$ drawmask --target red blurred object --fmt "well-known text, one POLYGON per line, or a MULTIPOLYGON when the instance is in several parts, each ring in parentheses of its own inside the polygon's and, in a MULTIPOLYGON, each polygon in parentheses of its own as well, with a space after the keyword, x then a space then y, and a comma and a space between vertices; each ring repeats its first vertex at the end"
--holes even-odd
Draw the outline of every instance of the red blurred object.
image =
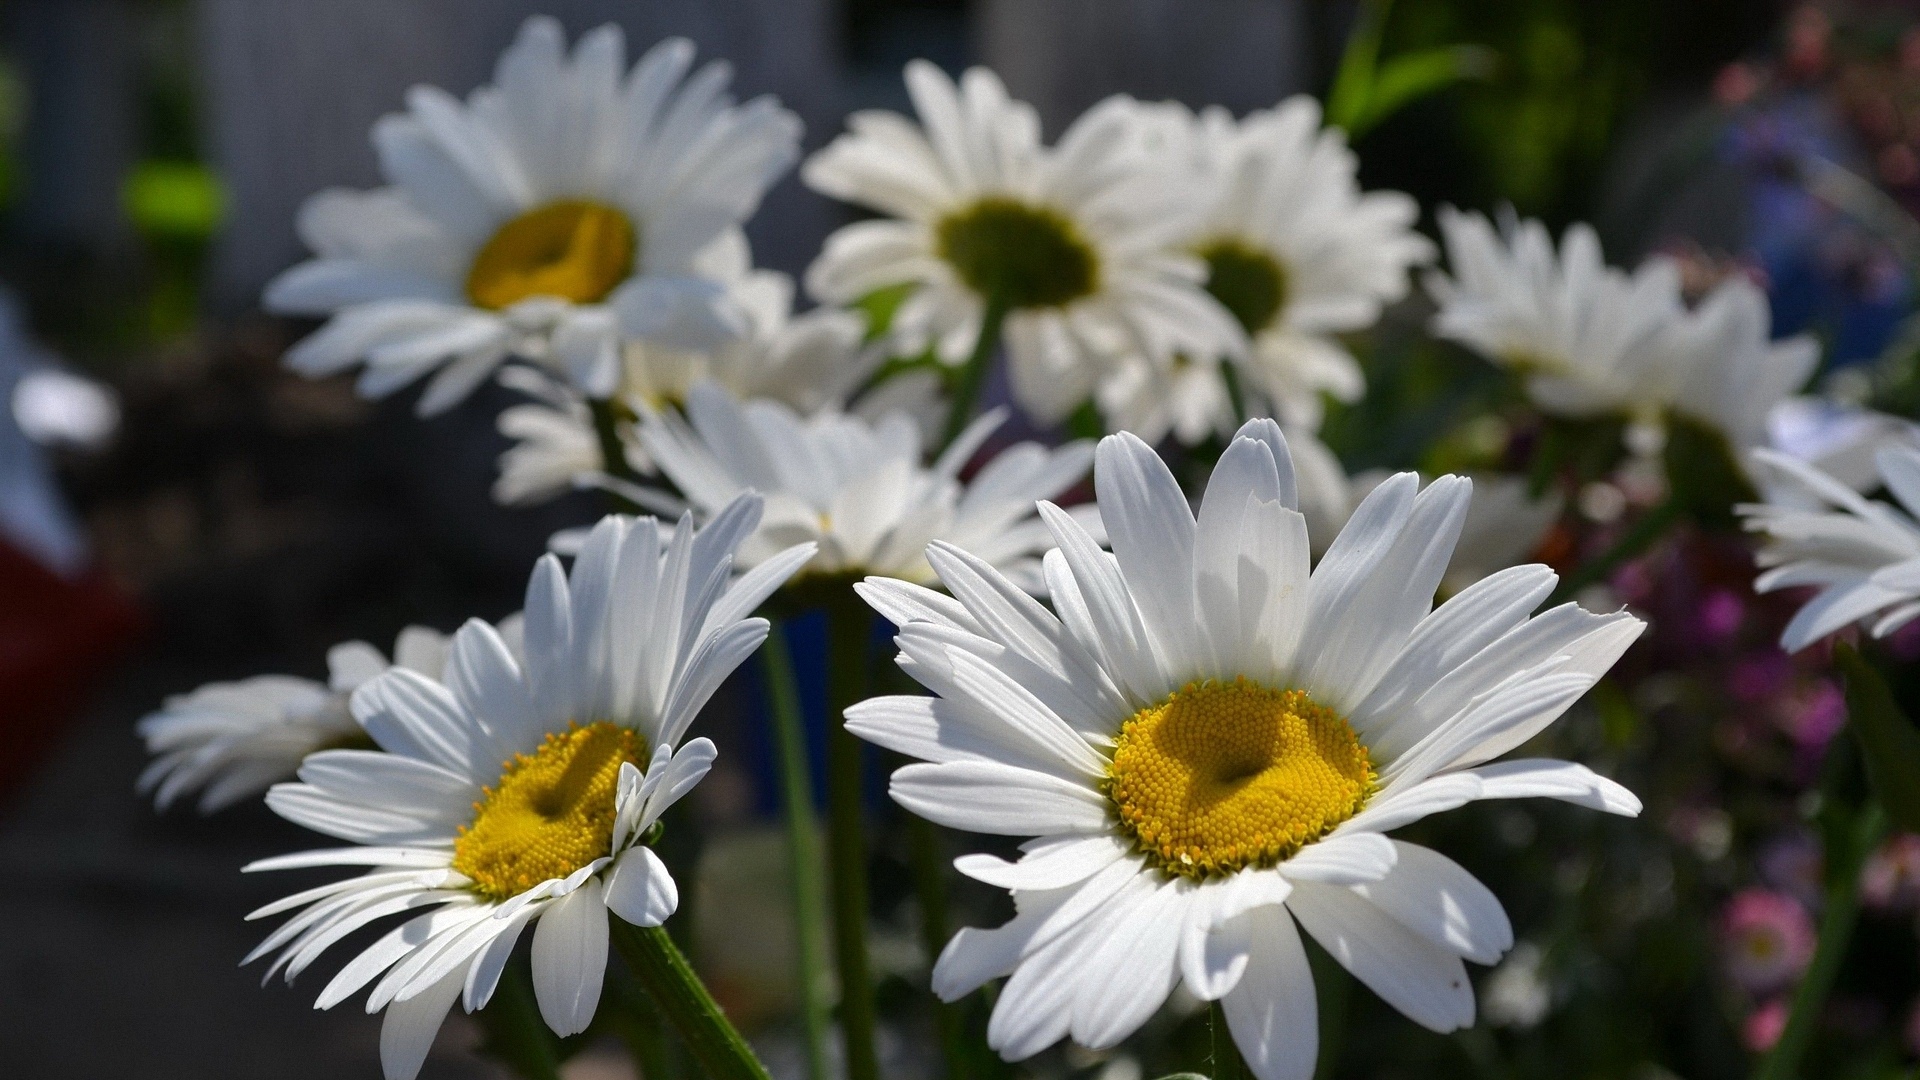
POLYGON ((136 603, 96 569, 77 579, 62 578, 10 544, 0 541, 0 706, 0 801, 10 796, 74 718, 93 679, 145 628, 145 617, 136 603))

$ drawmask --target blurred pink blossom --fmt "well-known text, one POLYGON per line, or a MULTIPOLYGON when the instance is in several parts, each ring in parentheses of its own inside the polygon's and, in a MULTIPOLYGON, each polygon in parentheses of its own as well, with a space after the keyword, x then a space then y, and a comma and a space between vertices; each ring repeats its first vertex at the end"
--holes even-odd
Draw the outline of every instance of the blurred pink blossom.
POLYGON ((1716 590, 1705 598, 1698 609, 1698 624, 1703 635, 1711 642, 1724 642, 1737 632, 1744 618, 1745 606, 1740 597, 1731 590, 1716 590))
POLYGON ((1914 906, 1920 899, 1920 835, 1902 834, 1889 839, 1869 860, 1861 873, 1861 895, 1864 904, 1881 909, 1902 909, 1914 906))
POLYGON ((1803 749, 1821 750, 1844 725, 1846 718, 1846 707, 1843 693, 1832 681, 1816 678, 1781 700, 1777 719, 1787 734, 1803 749))
POLYGON ((1823 853, 1817 841, 1807 832, 1791 832, 1768 841, 1757 853, 1756 861, 1761 879, 1770 887, 1799 899, 1803 905, 1812 908, 1817 906, 1823 892, 1823 853))
POLYGON ((1770 700, 1783 691, 1793 674, 1792 663, 1786 654, 1776 647, 1738 659, 1728 674, 1728 690, 1736 700, 1745 703, 1757 703, 1770 700))
POLYGON ((1765 1053, 1775 1045, 1783 1032, 1788 1018, 1787 1003, 1781 999, 1774 999, 1764 1003, 1749 1014, 1742 1026, 1742 1041, 1748 1050, 1755 1053, 1765 1053))
POLYGON ((1815 943, 1814 928, 1805 908, 1789 895, 1762 889, 1751 889, 1737 894, 1729 903, 1722 917, 1727 970, 1736 983, 1755 995, 1768 993, 1787 987, 1803 973, 1812 956, 1815 943))

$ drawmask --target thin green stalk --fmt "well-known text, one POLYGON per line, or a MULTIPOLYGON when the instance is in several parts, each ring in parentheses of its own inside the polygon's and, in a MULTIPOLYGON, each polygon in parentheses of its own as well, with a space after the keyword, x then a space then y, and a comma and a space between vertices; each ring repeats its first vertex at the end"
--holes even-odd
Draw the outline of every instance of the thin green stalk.
POLYGON ((1814 956, 1792 998, 1788 1020, 1777 1042, 1757 1069, 1754 1080, 1792 1080, 1800 1074, 1801 1064, 1835 982, 1859 914, 1859 870, 1886 830, 1885 814, 1876 803, 1860 810, 1846 839, 1845 850, 1828 853, 1831 862, 1827 876, 1825 899, 1814 956))
POLYGON ((505 1065, 524 1080, 558 1080, 559 1056, 558 1037, 554 1036, 538 1012, 528 966, 524 958, 517 955, 506 967, 490 1001, 477 1017, 484 1031, 483 1052, 505 1065))
POLYGON ((1237 367, 1231 360, 1221 360, 1220 370, 1233 414, 1236 428, 1249 418, 1244 392, 1237 367))
POLYGON ((847 1080, 878 1080, 879 1071, 874 1042, 876 1020, 867 944, 868 902, 866 852, 862 823, 864 744, 844 727, 843 710, 862 699, 866 691, 872 616, 850 591, 843 601, 828 605, 829 667, 829 853, 835 953, 840 985, 840 1020, 844 1035, 847 1080))
MULTIPOLYGON (((629 483, 640 483, 641 478, 628 462, 619 432, 620 417, 618 405, 607 399, 590 399, 588 403, 602 460, 602 469, 607 475, 629 483)), ((606 494, 620 513, 638 513, 641 508, 620 494, 610 491, 606 494)))
POLYGON ((1238 1048, 1233 1039, 1223 1007, 1217 1000, 1209 1004, 1211 1080, 1247 1080, 1247 1070, 1238 1048))
MULTIPOLYGON (((938 958, 950 934, 945 881, 945 863, 937 827, 916 815, 907 815, 906 825, 913 884, 920 909, 922 946, 930 964, 938 958)), ((933 1012, 949 1080, 963 1080, 968 1074, 969 1053, 964 1030, 964 1017, 960 1004, 943 1002, 934 996, 933 1012)))
POLYGON ((771 1080, 768 1072, 721 1010, 664 928, 660 927, 641 928, 610 915, 611 936, 615 947, 681 1036, 708 1080, 771 1080))
POLYGON ((952 444, 970 421, 997 348, 1009 307, 997 297, 987 297, 978 339, 955 387, 946 424, 940 444, 941 451, 952 444))
POLYGON ((799 988, 808 1080, 830 1080, 827 1047, 831 1026, 831 996, 821 977, 827 968, 823 937, 826 900, 818 827, 812 796, 813 790, 798 689, 791 655, 782 627, 776 621, 761 652, 780 768, 791 865, 790 869, 797 952, 799 988))
POLYGON ((1582 564, 1563 579, 1548 601, 1550 605, 1570 599, 1586 588, 1602 580, 1621 564, 1643 553, 1668 532, 1681 516, 1682 504, 1678 499, 1669 498, 1650 511, 1600 555, 1582 564))

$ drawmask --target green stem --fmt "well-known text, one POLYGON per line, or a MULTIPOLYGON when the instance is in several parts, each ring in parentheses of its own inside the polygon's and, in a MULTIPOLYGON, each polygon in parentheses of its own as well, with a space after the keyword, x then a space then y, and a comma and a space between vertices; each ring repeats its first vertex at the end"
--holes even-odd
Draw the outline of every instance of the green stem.
POLYGON ((946 424, 940 444, 941 451, 952 444, 970 421, 997 348, 1005 320, 1011 309, 997 297, 987 297, 978 338, 955 387, 946 424))
POLYGON ((1800 1074, 1800 1067, 1836 979, 1859 914, 1859 870, 1886 830, 1886 817, 1877 803, 1860 810, 1842 850, 1830 852, 1824 906, 1814 955, 1793 996, 1788 1019, 1779 1039, 1761 1063, 1754 1080, 1792 1080, 1800 1074))
POLYGON ((624 963, 609 965, 600 1010, 594 1025, 610 1030, 626 1045, 639 1076, 649 1080, 669 1080, 679 1074, 661 1013, 638 984, 638 980, 624 963))
POLYGON ((808 1080, 830 1080, 827 1046, 831 1025, 831 1003, 828 989, 823 983, 826 961, 823 935, 826 904, 818 826, 814 810, 807 744, 792 657, 782 627, 776 621, 761 652, 780 767, 791 867, 792 900, 796 935, 799 990, 808 1080))
POLYGON ((1620 565, 1644 552, 1660 539, 1681 516, 1682 505, 1679 499, 1669 498, 1650 511, 1600 555, 1584 563, 1563 579, 1547 603, 1553 605, 1572 598, 1589 586, 1602 580, 1620 565))
POLYGON ((524 1080, 558 1080, 559 1056, 558 1037, 553 1035, 538 1012, 527 962, 521 957, 516 957, 506 967, 489 1003, 477 1016, 485 1034, 482 1051, 505 1065, 524 1080))
POLYGON ((1246 1080, 1247 1070, 1233 1037, 1221 1002, 1215 1001, 1209 1004, 1210 1054, 1212 1080, 1246 1080))
POLYGON ((849 591, 845 598, 828 606, 829 666, 829 750, 828 757, 829 849, 835 954, 840 984, 840 1018, 845 1040, 847 1080, 878 1080, 879 1072, 874 1045, 876 1018, 868 955, 866 853, 862 824, 864 744, 844 727, 843 712, 865 695, 871 614, 849 591))
MULTIPOLYGON (((945 881, 945 862, 937 829, 932 823, 915 815, 906 815, 906 826, 913 884, 920 909, 922 946, 930 965, 938 959, 950 934, 945 881)), ((941 1001, 935 996, 933 1003, 934 1016, 949 1080, 963 1080, 969 1073, 969 1054, 965 1036, 962 1010, 959 1005, 941 1001)))
POLYGON ((1237 367, 1233 361, 1223 359, 1219 362, 1221 374, 1234 416, 1234 422, 1236 429, 1249 418, 1246 405, 1245 394, 1241 384, 1237 367))
POLYGON ((589 406, 602 459, 603 470, 610 475, 629 482, 640 482, 641 478, 628 462, 619 432, 621 418, 617 404, 610 399, 589 399, 589 406))
POLYGON ((769 1074, 711 996, 664 927, 641 928, 610 915, 611 939, 626 963, 679 1032, 684 1043, 710 1080, 770 1080, 769 1074))

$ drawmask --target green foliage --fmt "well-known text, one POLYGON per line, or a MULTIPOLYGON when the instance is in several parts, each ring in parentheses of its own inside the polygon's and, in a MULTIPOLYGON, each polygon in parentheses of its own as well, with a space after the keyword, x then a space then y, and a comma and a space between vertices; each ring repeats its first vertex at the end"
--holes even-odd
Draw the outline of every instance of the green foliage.
POLYGON ((1327 120, 1357 138, 1405 106, 1464 80, 1492 78, 1497 66, 1497 55, 1488 48, 1472 45, 1449 45, 1421 49, 1380 60, 1381 44, 1393 0, 1367 0, 1350 34, 1327 101, 1327 120))
POLYGON ((129 220, 143 233, 158 238, 198 241, 209 239, 223 220, 226 195, 219 180, 205 165, 185 162, 150 160, 139 163, 129 173, 122 187, 122 206, 129 220))
POLYGON ((1864 767, 1876 797, 1893 824, 1905 830, 1920 833, 1920 732, 1898 707, 1885 680, 1852 646, 1842 643, 1835 647, 1835 658, 1844 675, 1850 727, 1861 750, 1864 767))
POLYGON ((1736 504, 1755 500, 1757 496, 1741 468, 1735 463, 1729 442, 1718 430, 1675 413, 1669 420, 1663 458, 1671 496, 1695 522, 1711 528, 1730 529, 1735 527, 1733 508, 1736 504))

